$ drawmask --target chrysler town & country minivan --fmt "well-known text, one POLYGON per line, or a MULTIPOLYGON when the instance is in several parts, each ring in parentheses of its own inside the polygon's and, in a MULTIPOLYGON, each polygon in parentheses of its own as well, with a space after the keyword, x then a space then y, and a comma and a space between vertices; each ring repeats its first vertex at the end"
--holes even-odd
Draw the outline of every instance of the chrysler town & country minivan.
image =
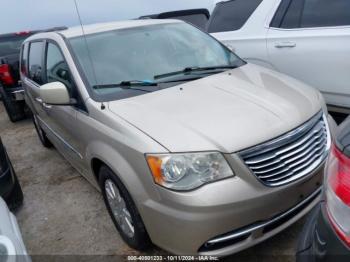
POLYGON ((319 200, 325 160, 331 146, 331 135, 325 103, 319 92, 292 78, 268 69, 246 63, 212 37, 187 23, 174 20, 135 20, 84 26, 84 33, 80 27, 55 32, 41 33, 31 37, 23 43, 21 57, 21 74, 26 100, 33 113, 34 124, 43 145, 49 147, 53 145, 83 176, 102 192, 109 213, 122 238, 133 248, 142 249, 153 243, 170 252, 178 254, 228 255, 256 244, 276 234, 296 221, 313 208, 319 200))

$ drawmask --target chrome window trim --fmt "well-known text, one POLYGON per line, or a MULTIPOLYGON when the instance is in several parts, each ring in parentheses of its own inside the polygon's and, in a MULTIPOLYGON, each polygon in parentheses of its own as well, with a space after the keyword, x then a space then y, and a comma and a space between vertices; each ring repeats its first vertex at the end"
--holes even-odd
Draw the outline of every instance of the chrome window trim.
POLYGON ((269 25, 268 29, 279 31, 297 31, 314 30, 327 30, 344 29, 350 29, 350 25, 345 25, 341 26, 334 26, 316 27, 309 27, 291 28, 282 28, 270 27, 269 25))

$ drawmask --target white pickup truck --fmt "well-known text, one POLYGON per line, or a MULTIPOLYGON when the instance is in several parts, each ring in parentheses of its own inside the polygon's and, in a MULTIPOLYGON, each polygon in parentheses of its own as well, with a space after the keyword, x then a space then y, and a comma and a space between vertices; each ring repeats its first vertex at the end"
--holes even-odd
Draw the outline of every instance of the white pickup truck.
POLYGON ((232 0, 218 3, 213 12, 207 27, 208 32, 233 50, 241 57, 249 62, 258 64, 290 75, 318 89, 322 92, 331 111, 346 113, 350 113, 350 0, 232 0))

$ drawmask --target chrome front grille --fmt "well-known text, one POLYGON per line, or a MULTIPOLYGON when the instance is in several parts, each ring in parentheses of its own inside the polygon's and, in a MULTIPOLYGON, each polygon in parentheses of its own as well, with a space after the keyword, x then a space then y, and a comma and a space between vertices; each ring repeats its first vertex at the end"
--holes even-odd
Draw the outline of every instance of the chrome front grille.
POLYGON ((241 157, 245 163, 263 184, 270 186, 281 186, 301 178, 307 175, 323 163, 327 156, 331 145, 331 139, 327 119, 321 111, 316 116, 300 127, 276 139, 249 149, 240 152, 241 157))

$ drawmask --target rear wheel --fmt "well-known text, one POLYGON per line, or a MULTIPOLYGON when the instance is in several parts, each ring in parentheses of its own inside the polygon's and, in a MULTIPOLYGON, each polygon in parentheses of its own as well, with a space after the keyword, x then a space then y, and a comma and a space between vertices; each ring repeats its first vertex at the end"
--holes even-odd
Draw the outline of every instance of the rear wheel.
POLYGON ((44 130, 40 127, 38 118, 37 117, 33 112, 32 117, 32 119, 36 130, 39 138, 43 146, 47 148, 51 148, 53 146, 49 139, 48 139, 44 130))
POLYGON ((146 250, 151 244, 149 237, 142 220, 132 199, 126 188, 112 171, 107 166, 102 166, 99 173, 99 182, 105 203, 113 222, 124 241, 131 247, 138 250, 146 250))
POLYGON ((1 98, 3 102, 5 109, 9 118, 11 122, 16 122, 25 118, 26 117, 25 110, 25 101, 13 101, 8 95, 3 86, 0 83, 0 90, 1 98))

